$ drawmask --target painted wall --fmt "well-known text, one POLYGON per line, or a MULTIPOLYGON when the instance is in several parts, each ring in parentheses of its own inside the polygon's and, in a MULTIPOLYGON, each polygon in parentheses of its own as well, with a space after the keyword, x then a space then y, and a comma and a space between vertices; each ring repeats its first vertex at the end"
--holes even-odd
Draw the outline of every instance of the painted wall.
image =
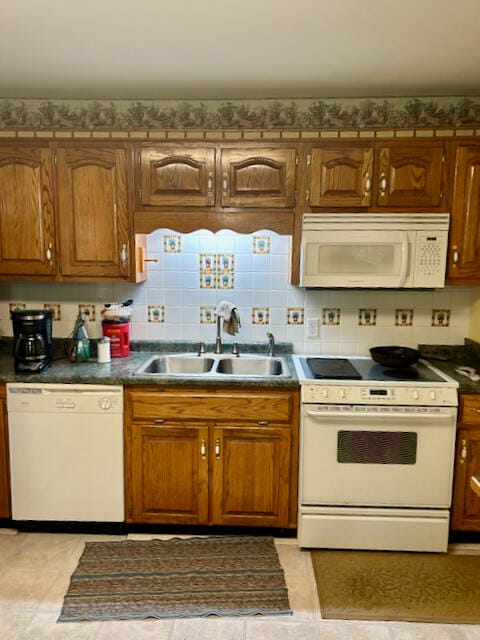
MULTIPOLYGON (((384 344, 398 344, 415 347, 419 344, 462 344, 465 336, 476 338, 473 326, 478 327, 480 323, 470 317, 472 287, 453 287, 432 291, 412 291, 336 290, 310 291, 288 284, 290 238, 267 231, 244 235, 229 231, 180 234, 167 230, 157 230, 148 237, 148 256, 159 261, 149 264, 149 279, 143 284, 0 282, 0 335, 12 335, 9 308, 51 308, 55 309, 54 337, 67 337, 72 330, 79 307, 89 309, 91 319, 88 324, 89 337, 100 337, 102 310, 105 302, 121 302, 133 297, 134 303, 130 332, 133 339, 215 341, 215 308, 222 299, 234 303, 240 311, 242 326, 236 338, 224 335, 224 342, 266 341, 266 331, 272 331, 278 341, 292 341, 296 352, 367 355, 370 346, 384 344), (318 328, 318 337, 307 336, 307 318, 318 328)), ((480 319, 480 299, 476 299, 473 318, 480 319)))

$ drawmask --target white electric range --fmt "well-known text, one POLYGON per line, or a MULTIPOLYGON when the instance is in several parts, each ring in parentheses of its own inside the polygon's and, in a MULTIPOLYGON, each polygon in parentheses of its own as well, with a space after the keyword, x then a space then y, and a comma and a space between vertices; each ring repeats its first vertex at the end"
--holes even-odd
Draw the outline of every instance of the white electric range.
POLYGON ((293 359, 301 385, 302 410, 301 415, 298 538, 300 547, 424 551, 447 551, 455 444, 458 383, 430 364, 421 360, 412 366, 393 369, 378 364, 369 358, 305 356, 295 355, 293 359))

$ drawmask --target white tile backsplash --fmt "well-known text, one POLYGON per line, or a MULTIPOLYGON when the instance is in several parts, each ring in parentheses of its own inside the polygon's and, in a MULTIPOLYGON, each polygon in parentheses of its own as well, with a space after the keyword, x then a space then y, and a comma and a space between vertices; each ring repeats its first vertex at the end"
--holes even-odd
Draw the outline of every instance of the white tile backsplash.
POLYGON ((398 344, 415 347, 420 343, 445 344, 461 344, 467 335, 472 291, 470 287, 449 287, 435 291, 325 290, 307 290, 288 284, 291 239, 268 231, 240 234, 225 230, 215 234, 204 230, 189 234, 180 234, 170 230, 157 230, 147 237, 148 256, 158 260, 148 264, 148 281, 140 284, 88 283, 0 282, 0 335, 12 336, 9 303, 25 303, 28 308, 43 308, 43 303, 60 304, 61 320, 54 323, 54 337, 64 338, 72 331, 79 303, 96 305, 96 319, 88 324, 89 335, 93 338, 101 336, 101 310, 105 302, 122 302, 133 297, 134 305, 131 322, 132 339, 170 340, 204 340, 214 342, 216 324, 200 323, 201 306, 216 307, 222 299, 238 305, 242 326, 236 338, 223 334, 224 342, 243 341, 266 341, 266 331, 273 331, 277 341, 292 341, 296 352, 353 355, 367 355, 371 346, 383 344, 398 344), (200 254, 233 255, 233 289, 200 288, 200 254), (414 309, 412 326, 395 326, 396 309, 414 309), (449 326, 432 326, 432 313, 434 309, 450 310, 449 326), (340 325, 322 325, 323 309, 340 309, 340 325), (375 325, 359 326, 359 309, 376 309, 375 325), (161 305, 165 311, 164 322, 148 322, 148 305, 161 305), (269 324, 253 324, 253 307, 268 308, 269 324), (288 307, 303 309, 304 324, 288 324, 288 307), (319 336, 312 338, 306 336, 306 321, 310 318, 319 318, 319 336), (254 253, 254 236, 268 239, 269 252, 264 254, 254 253), (165 252, 164 236, 175 236, 179 253, 165 252))

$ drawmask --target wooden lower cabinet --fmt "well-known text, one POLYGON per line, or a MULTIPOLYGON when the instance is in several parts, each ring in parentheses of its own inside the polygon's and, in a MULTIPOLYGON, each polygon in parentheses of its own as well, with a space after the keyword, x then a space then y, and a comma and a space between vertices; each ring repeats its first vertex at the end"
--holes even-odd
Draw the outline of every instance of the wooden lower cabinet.
POLYGON ((240 526, 296 527, 298 424, 298 391, 258 390, 157 389, 144 387, 126 389, 125 455, 126 473, 126 507, 127 521, 136 523, 201 524, 240 526))
POLYGON ((466 395, 460 395, 460 403, 459 420, 457 432, 456 451, 451 519, 451 529, 462 531, 480 531, 480 500, 471 487, 471 475, 480 475, 480 395, 466 395))
POLYGON ((0 518, 7 518, 11 517, 10 498, 10 482, 9 463, 8 440, 8 430, 6 408, 6 404, 5 385, 0 385, 0 518))

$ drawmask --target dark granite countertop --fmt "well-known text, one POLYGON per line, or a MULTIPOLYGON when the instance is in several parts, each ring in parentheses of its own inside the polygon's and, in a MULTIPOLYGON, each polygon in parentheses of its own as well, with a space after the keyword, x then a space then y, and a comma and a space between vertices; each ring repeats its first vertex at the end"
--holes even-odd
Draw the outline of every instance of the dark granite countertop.
MULTIPOLYGON (((292 348, 291 343, 276 343, 276 355, 284 357, 290 367, 291 377, 286 378, 274 377, 211 376, 173 375, 164 374, 160 376, 136 375, 135 372, 146 359, 160 352, 167 353, 189 352, 196 353, 199 342, 141 341, 132 342, 130 356, 122 358, 112 358, 110 363, 101 364, 96 361, 96 357, 92 357, 88 362, 72 363, 63 354, 63 341, 59 341, 54 344, 54 357, 51 366, 40 373, 27 375, 23 374, 15 374, 12 353, 12 338, 0 338, 0 382, 75 383, 123 385, 130 385, 233 386, 279 388, 284 387, 297 387, 299 383, 291 356, 292 348)), ((239 343, 240 354, 249 353, 266 354, 266 343, 239 343)), ((207 352, 213 352, 214 345, 206 343, 205 348, 207 352)), ((231 344, 225 344, 224 353, 231 353, 231 344)), ((95 341, 91 341, 93 355, 96 346, 95 341)))
POLYGON ((466 338, 463 345, 448 345, 444 346, 436 345, 419 345, 418 348, 422 354, 422 358, 448 375, 459 383, 458 393, 480 394, 480 381, 473 381, 466 377, 456 372, 455 369, 461 366, 466 366, 473 367, 480 375, 480 344, 467 338, 466 338))

